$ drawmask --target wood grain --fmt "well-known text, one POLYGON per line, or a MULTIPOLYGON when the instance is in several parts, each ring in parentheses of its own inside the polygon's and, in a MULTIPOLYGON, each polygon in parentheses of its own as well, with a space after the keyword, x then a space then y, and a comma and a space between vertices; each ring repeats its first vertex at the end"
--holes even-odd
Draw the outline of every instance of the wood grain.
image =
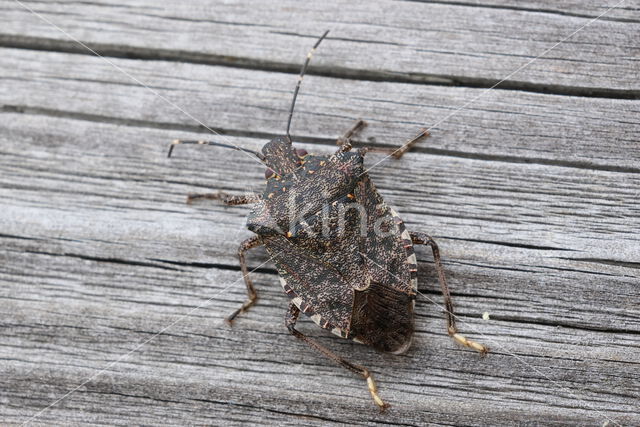
MULTIPOLYGON (((370 124, 361 137, 375 145, 398 146, 423 126, 433 127, 438 136, 419 147, 418 151, 509 162, 555 164, 584 168, 597 168, 636 173, 640 151, 637 141, 640 123, 638 102, 627 100, 572 97, 511 91, 442 87, 386 82, 359 81, 311 76, 306 78, 292 126, 292 133, 297 140, 330 144, 360 117, 370 124)), ((268 138, 284 132, 291 94, 297 78, 288 74, 169 62, 109 59, 109 63, 95 57, 5 49, 0 64, 5 81, 0 94, 6 110, 31 108, 38 113, 90 120, 181 130, 204 130, 203 124, 221 133, 268 138), (114 65, 128 74, 114 70, 114 65)))
POLYGON ((312 4, 286 0, 274 5, 256 1, 232 2, 185 1, 172 7, 162 7, 150 0, 138 0, 124 5, 120 2, 25 2, 22 6, 14 1, 4 0, 1 4, 7 21, 0 32, 0 45, 44 49, 63 49, 86 53, 85 49, 68 38, 73 37, 108 55, 188 61, 293 71, 315 38, 328 28, 333 31, 314 61, 311 72, 344 77, 487 87, 507 78, 500 87, 562 93, 637 98, 640 94, 640 74, 638 66, 640 27, 637 1, 629 1, 604 16, 612 19, 593 20, 619 1, 572 2, 569 13, 558 13, 562 5, 541 8, 533 2, 482 2, 476 5, 469 2, 415 2, 377 1, 374 8, 346 0, 312 4), (547 55, 530 62, 564 39, 547 55), (31 13, 25 6, 44 17, 46 22, 31 13), (52 27, 50 23, 62 28, 66 33, 52 27), (511 74, 529 62, 521 71, 511 74))
MULTIPOLYGON (((592 41, 621 44, 607 73, 568 45, 554 55, 558 62, 584 58, 585 86, 608 89, 607 97, 506 89, 489 91, 463 84, 439 85, 423 81, 370 79, 371 74, 401 70, 409 74, 427 58, 397 59, 400 46, 376 45, 380 58, 353 55, 348 39, 364 26, 364 17, 400 28, 366 35, 390 42, 413 37, 411 17, 426 8, 472 26, 485 19, 493 28, 496 46, 515 53, 512 28, 529 18, 532 32, 557 41, 554 25, 566 31, 603 12, 596 2, 563 2, 534 13, 543 3, 486 1, 479 5, 456 2, 400 2, 351 14, 285 3, 269 10, 240 4, 197 4, 149 12, 161 17, 138 17, 150 4, 28 3, 92 43, 108 44, 124 52, 136 46, 153 51, 204 52, 206 60, 108 57, 109 61, 68 52, 61 44, 1 48, 0 62, 0 420, 2 424, 231 424, 327 425, 333 423, 419 425, 638 425, 640 323, 639 294, 640 161, 637 86, 629 67, 638 44, 618 41, 610 26, 623 26, 630 41, 635 24, 632 3, 593 25, 592 41), (441 246, 462 332, 492 348, 487 358, 460 348, 447 335, 436 278, 428 252, 418 248, 420 291, 416 342, 405 356, 386 355, 334 337, 302 319, 301 330, 375 373, 381 395, 393 405, 388 413, 378 415, 363 382, 297 342, 283 327, 287 300, 264 250, 251 251, 249 261, 261 300, 230 329, 221 320, 243 301, 245 292, 235 254, 239 242, 252 234, 244 228, 247 207, 224 207, 214 203, 184 204, 186 193, 212 190, 261 191, 263 168, 244 154, 212 147, 178 147, 172 159, 166 159, 167 142, 175 138, 209 138, 206 124, 232 143, 255 149, 283 130, 295 77, 287 67, 297 68, 311 38, 268 33, 259 19, 291 22, 291 32, 347 17, 359 22, 337 27, 318 53, 316 74, 305 79, 293 124, 293 136, 306 149, 330 153, 335 139, 359 117, 370 122, 357 145, 396 146, 422 126, 433 126, 433 136, 399 161, 385 160, 370 172, 385 200, 398 209, 410 229, 431 233, 441 246), (205 63, 229 48, 252 67, 205 63), (244 12, 256 26, 240 25, 234 37, 209 19, 233 22, 244 12), (171 38, 159 24, 169 16, 182 17, 171 38), (317 71, 334 66, 355 72, 337 77, 317 71), (206 36, 216 33, 221 39, 203 49, 206 36), (194 37, 198 24, 211 31, 194 37), (126 24, 127 32, 105 30, 126 24), (143 88, 114 65, 149 87, 143 88), (205 24, 191 21, 199 11, 205 24), (455 110, 477 97, 466 109, 455 110)), ((437 73, 493 79, 511 65, 488 56, 479 74, 468 73, 469 57, 452 55, 437 73)), ((13 2, 2 6, 13 19, 0 34, 52 38, 13 2)), ((579 87, 541 65, 545 73, 526 73, 528 83, 579 87)), ((374 166, 383 156, 370 153, 366 164, 374 166)), ((489 49, 488 40, 476 37, 475 44, 489 49)), ((454 37, 452 50, 466 44, 454 37)), ((537 47, 533 36, 523 50, 537 47)))

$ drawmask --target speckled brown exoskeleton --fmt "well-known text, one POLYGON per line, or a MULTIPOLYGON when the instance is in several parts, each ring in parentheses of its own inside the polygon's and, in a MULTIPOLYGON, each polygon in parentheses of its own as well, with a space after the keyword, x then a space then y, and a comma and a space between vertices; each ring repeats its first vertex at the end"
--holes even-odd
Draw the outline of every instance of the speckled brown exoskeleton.
MULTIPOLYGON (((445 303, 448 333, 459 343, 486 354, 486 347, 459 334, 456 327, 451 300, 440 259, 438 247, 432 238, 423 233, 408 231, 397 213, 384 202, 364 168, 363 162, 367 149, 352 150, 351 140, 366 124, 360 120, 338 141, 339 149, 331 155, 315 155, 293 147, 289 132, 295 102, 303 76, 314 51, 327 34, 327 31, 317 42, 308 55, 300 73, 289 112, 286 136, 273 138, 258 152, 214 141, 173 141, 169 155, 176 144, 192 144, 213 145, 236 149, 253 154, 266 166, 266 188, 262 195, 235 196, 224 193, 189 195, 188 202, 198 199, 219 199, 228 205, 254 204, 246 226, 257 235, 241 243, 238 253, 248 295, 247 301, 227 318, 228 324, 256 302, 257 294, 250 278, 244 254, 253 247, 264 246, 276 265, 284 291, 291 299, 285 323, 292 334, 343 367, 365 378, 376 405, 383 411, 388 406, 378 394, 376 385, 368 369, 344 359, 294 328, 300 312, 310 317, 317 325, 339 336, 368 345, 379 351, 400 354, 409 349, 414 333, 414 307, 417 294, 417 262, 413 245, 427 245, 431 247, 445 303)), ((423 130, 398 149, 385 151, 397 158, 429 133, 423 130)))

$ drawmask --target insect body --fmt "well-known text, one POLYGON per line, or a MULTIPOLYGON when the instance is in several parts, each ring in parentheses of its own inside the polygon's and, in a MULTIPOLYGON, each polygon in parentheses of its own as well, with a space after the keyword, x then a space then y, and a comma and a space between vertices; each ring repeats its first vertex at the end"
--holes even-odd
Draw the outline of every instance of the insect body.
POLYGON ((384 203, 363 168, 364 149, 356 153, 341 150, 330 156, 304 155, 287 175, 269 177, 263 198, 265 202, 255 206, 248 220, 249 229, 257 233, 277 266, 282 286, 296 308, 311 317, 314 322, 344 338, 352 338, 385 352, 402 352, 407 349, 413 334, 413 307, 417 289, 416 271, 417 267, 409 233, 403 228, 399 233, 392 230, 403 225, 396 213, 384 203), (292 199, 294 206, 304 206, 305 212, 291 212, 292 199))
MULTIPOLYGON (((176 141, 172 144, 196 143, 234 148, 254 154, 267 166, 267 184, 263 194, 249 197, 221 193, 189 196, 189 201, 200 198, 222 199, 227 204, 254 204, 247 222, 247 227, 257 235, 242 242, 238 254, 248 293, 248 300, 226 319, 230 323, 256 301, 257 295, 248 274, 244 253, 252 248, 263 245, 276 265, 282 287, 291 300, 285 323, 292 334, 337 363, 365 378, 374 401, 382 411, 388 406, 378 395, 377 388, 368 370, 341 357, 295 329, 300 311, 310 317, 315 323, 341 337, 361 342, 380 351, 401 354, 409 348, 414 334, 414 309, 417 292, 417 263, 413 244, 431 245, 447 311, 448 333, 461 343, 485 354, 486 347, 457 334, 452 305, 436 243, 426 234, 409 232, 397 213, 384 202, 364 168, 364 159, 367 149, 352 150, 351 139, 365 124, 361 120, 338 141, 339 149, 331 155, 314 155, 293 147, 289 132, 293 108, 301 81, 311 56, 310 52, 302 69, 290 111, 286 136, 275 138, 264 146, 260 153, 216 142, 176 141)), ((409 147, 429 134, 424 130, 392 154, 399 158, 409 147)), ((327 34, 318 40, 314 49, 327 34)))

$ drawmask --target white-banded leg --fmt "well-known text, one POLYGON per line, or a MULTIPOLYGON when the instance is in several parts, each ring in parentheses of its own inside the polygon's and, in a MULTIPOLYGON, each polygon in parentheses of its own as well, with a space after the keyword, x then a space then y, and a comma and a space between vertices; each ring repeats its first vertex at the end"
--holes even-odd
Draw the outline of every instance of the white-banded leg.
POLYGON ((363 377, 367 382, 368 389, 375 403, 382 412, 390 406, 382 400, 378 394, 376 383, 367 368, 352 363, 336 354, 307 336, 295 329, 295 325, 297 321, 300 311, 292 301, 289 306, 289 310, 285 319, 285 323, 289 331, 297 338, 305 342, 311 347, 339 365, 363 377))
POLYGON ((413 244, 427 245, 431 247, 433 253, 434 261, 444 299, 447 319, 447 330, 449 335, 462 345, 476 350, 485 355, 489 350, 486 346, 468 339, 459 333, 455 324, 455 318, 452 301, 445 277, 444 270, 442 266, 438 247, 434 240, 427 234, 419 232, 410 232, 410 234, 413 244))

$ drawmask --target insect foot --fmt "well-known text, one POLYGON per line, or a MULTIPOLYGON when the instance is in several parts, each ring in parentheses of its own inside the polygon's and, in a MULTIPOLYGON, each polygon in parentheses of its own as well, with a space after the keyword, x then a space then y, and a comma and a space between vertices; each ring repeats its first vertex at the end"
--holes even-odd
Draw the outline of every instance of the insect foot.
POLYGON ((238 256, 241 269, 247 290, 247 299, 238 310, 237 309, 224 320, 230 327, 233 321, 238 315, 247 311, 256 301, 258 297, 252 282, 250 278, 245 257, 245 253, 249 250, 257 247, 263 244, 262 240, 257 235, 242 242, 238 250, 238 256))
POLYGON ((368 388, 375 403, 379 408, 381 413, 391 406, 384 402, 381 398, 378 393, 376 384, 368 370, 364 369, 364 375, 367 381, 368 388))
POLYGON ((236 310, 230 315, 226 318, 225 317, 225 322, 228 326, 232 326, 234 320, 238 315, 247 311, 249 307, 250 307, 254 304, 257 299, 257 296, 258 295, 254 294, 249 296, 249 300, 242 304, 241 308, 240 308, 236 310))
POLYGON ((462 335, 458 333, 455 329, 449 328, 449 335, 453 337, 455 341, 465 346, 476 350, 482 354, 480 355, 486 355, 490 349, 484 345, 474 341, 468 339, 462 335))

